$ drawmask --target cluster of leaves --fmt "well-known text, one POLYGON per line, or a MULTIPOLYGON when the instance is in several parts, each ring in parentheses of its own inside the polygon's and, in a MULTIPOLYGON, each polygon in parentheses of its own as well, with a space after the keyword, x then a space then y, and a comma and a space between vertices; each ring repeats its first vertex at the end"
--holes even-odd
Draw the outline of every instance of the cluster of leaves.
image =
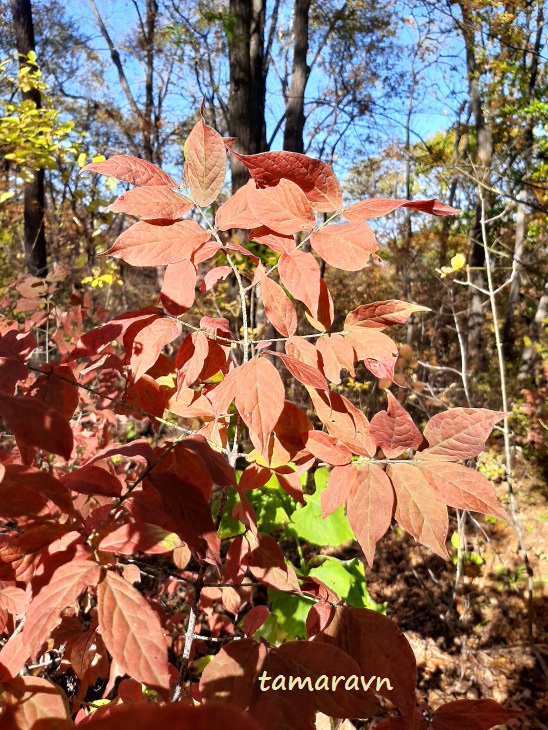
POLYGON ((77 148, 70 139, 75 123, 71 120, 63 120, 58 109, 54 108, 48 96, 48 87, 37 64, 36 54, 32 51, 28 55, 26 62, 20 66, 16 77, 10 74, 10 68, 13 62, 11 58, 0 62, 0 85, 10 87, 12 92, 9 99, 3 100, 1 104, 0 129, 0 149, 4 158, 15 163, 23 179, 32 179, 32 171, 44 168, 54 168, 57 164, 59 155, 73 155, 77 153, 77 148), (32 89, 37 90, 42 96, 42 108, 37 108, 36 102, 29 98, 17 99, 19 92, 27 92, 32 89))
POLYGON ((376 546, 394 519, 417 540, 447 559, 448 505, 507 518, 488 480, 458 462, 476 457, 502 413, 461 407, 432 417, 422 433, 390 390, 387 408, 371 419, 333 388, 360 360, 376 376, 392 382, 398 351, 384 330, 425 309, 399 300, 362 304, 347 314, 342 331, 332 333, 333 303, 316 257, 345 271, 358 271, 376 257, 377 242, 367 220, 404 206, 443 217, 457 212, 437 201, 367 200, 343 209, 340 185, 328 165, 300 154, 279 152, 237 157, 249 169, 251 181, 215 210, 211 208, 224 184, 227 159, 233 140, 223 138, 200 118, 185 144, 184 195, 176 181, 150 162, 120 155, 83 168, 136 186, 119 197, 109 209, 142 218, 122 233, 107 253, 135 266, 167 266, 160 296, 161 306, 126 312, 82 334, 83 304, 77 302, 61 328, 71 335, 80 323, 77 344, 68 348, 65 336, 58 337, 60 359, 36 370, 28 363, 36 346, 31 322, 3 321, 0 332, 0 414, 16 443, 2 454, 0 490, 0 626, 7 639, 0 652, 5 728, 131 727, 135 729, 177 723, 178 727, 216 727, 221 711, 226 728, 312 728, 318 710, 334 717, 373 717, 393 707, 400 713, 381 722, 383 730, 464 727, 485 730, 516 715, 490 700, 457 701, 432 712, 416 708, 416 661, 404 634, 368 600, 361 565, 302 565, 299 576, 274 535, 283 525, 287 535, 324 544, 355 537, 372 565, 376 546), (184 319, 194 302, 199 275, 203 292, 227 277, 234 279, 240 302, 241 328, 223 317, 204 316, 196 328, 184 319), (268 589, 272 608, 280 594, 307 604, 299 640, 280 643, 264 600, 253 605, 259 588, 268 589), (172 435, 122 443, 114 437, 117 414, 145 419, 172 435), (286 399, 283 381, 271 358, 276 358, 307 390, 322 429, 315 428, 306 414, 286 399), (252 288, 284 347, 250 337, 247 302, 252 288), (309 677, 316 690, 263 691, 259 679, 263 674, 284 679, 309 677), (221 234, 232 229, 246 229, 256 252, 264 248, 279 258, 269 268, 245 246, 221 234), (210 637, 222 643, 221 651, 194 666, 200 682, 193 681, 192 661, 210 637), (301 302, 313 334, 299 335, 296 302, 301 302), (315 495, 304 495, 303 478, 318 464, 315 495), (69 699, 53 680, 68 673, 76 684, 69 699), (330 686, 333 675, 353 678, 350 682, 330 686), (90 700, 98 685, 106 701, 90 700), (174 359, 162 351, 178 343, 174 359), (249 263, 244 270, 234 264, 237 256, 249 263), (204 263, 224 259, 204 273, 204 263), (360 690, 358 676, 372 681, 360 690), (241 451, 248 438, 254 450, 241 451))

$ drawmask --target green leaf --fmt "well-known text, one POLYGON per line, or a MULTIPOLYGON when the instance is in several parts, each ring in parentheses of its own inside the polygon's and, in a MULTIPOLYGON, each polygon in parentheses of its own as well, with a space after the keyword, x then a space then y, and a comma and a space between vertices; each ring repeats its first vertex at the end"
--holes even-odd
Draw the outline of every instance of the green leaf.
POLYGON ((316 470, 314 477, 316 487, 314 495, 304 495, 305 506, 298 509, 291 515, 291 520, 285 531, 286 536, 295 536, 315 545, 335 547, 351 540, 355 539, 346 517, 342 505, 326 518, 322 518, 322 510, 320 502, 320 495, 326 489, 329 472, 325 467, 316 470))
MULTIPOLYGON (((245 530, 241 522, 232 517, 232 511, 234 506, 239 500, 236 490, 230 486, 228 493, 220 525, 218 530, 219 536, 222 539, 239 534, 243 534, 245 530)), ((217 513, 220 498, 218 497, 212 502, 212 515, 214 520, 217 513)))
POLYGON ((288 640, 307 638, 306 625, 306 619, 313 602, 304 598, 272 589, 268 589, 268 593, 271 606, 271 612, 263 625, 254 635, 255 639, 263 638, 270 643, 279 644, 288 640))
POLYGON ((269 534, 285 526, 290 521, 290 515, 294 512, 296 505, 295 501, 281 489, 275 476, 272 476, 264 487, 250 491, 246 495, 256 512, 258 528, 261 533, 269 534))
POLYGON ((367 608, 385 614, 387 603, 379 604, 372 600, 367 590, 363 563, 357 558, 345 561, 327 555, 323 563, 319 566, 310 570, 309 575, 318 578, 334 591, 351 606, 361 608, 367 608))

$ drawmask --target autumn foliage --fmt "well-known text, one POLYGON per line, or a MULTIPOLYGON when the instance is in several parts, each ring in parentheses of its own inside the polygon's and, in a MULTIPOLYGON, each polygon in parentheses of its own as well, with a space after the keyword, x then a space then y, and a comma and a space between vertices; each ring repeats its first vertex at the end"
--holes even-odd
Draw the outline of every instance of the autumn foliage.
POLYGON ((394 520, 416 540, 447 560, 448 506, 508 518, 487 478, 462 463, 478 455, 502 413, 461 407, 435 415, 420 431, 398 399, 399 387, 386 391, 387 405, 371 419, 333 387, 361 361, 374 377, 393 382, 398 346, 384 331, 428 310, 403 301, 362 302, 347 314, 341 331, 333 331, 333 302, 319 263, 354 273, 378 260, 375 234, 367 221, 403 206, 439 217, 459 212, 439 201, 366 200, 344 208, 340 184, 328 165, 300 154, 284 152, 241 155, 201 118, 186 140, 183 185, 149 162, 122 155, 83 168, 133 185, 110 206, 111 211, 139 217, 105 254, 142 267, 166 266, 158 306, 121 314, 84 333, 81 327, 90 303, 76 296, 54 340, 59 358, 38 368, 29 363, 37 342, 32 330, 40 318, 0 323, 0 414, 15 443, 2 453, 0 492, 0 626, 4 638, 0 659, 3 705, 0 728, 160 728, 312 729, 317 711, 338 718, 382 718, 382 730, 486 730, 516 715, 490 700, 460 700, 432 710, 416 702, 416 657, 395 622, 375 611, 348 605, 318 577, 297 574, 273 535, 261 532, 251 497, 274 479, 291 499, 304 504, 303 476, 321 466, 331 471, 320 501, 324 519, 344 506, 349 525, 370 567, 374 564, 375 548, 394 520), (307 639, 276 645, 256 635, 270 615, 265 601, 252 605, 256 587, 308 598, 307 639), (231 280, 239 302, 239 324, 211 312, 195 326, 184 320, 199 295, 223 280, 231 280), (234 154, 248 169, 251 180, 221 205, 215 205, 225 183, 227 154, 234 154), (116 413, 152 423, 154 440, 118 438, 116 413), (255 339, 247 318, 251 291, 277 334, 272 340, 255 339), (258 677, 310 677, 317 690, 262 691, 258 677), (319 681, 324 675, 389 678, 389 685, 327 689, 319 681), (285 381, 292 377, 307 389, 315 422, 286 396, 285 381), (192 667, 196 652, 207 638, 217 639, 206 667, 192 667), (220 526, 227 515, 239 528, 221 539, 220 526), (65 693, 56 678, 69 672, 74 688, 65 693), (246 229, 252 250, 227 232, 246 229), (105 701, 89 701, 98 682, 105 701))

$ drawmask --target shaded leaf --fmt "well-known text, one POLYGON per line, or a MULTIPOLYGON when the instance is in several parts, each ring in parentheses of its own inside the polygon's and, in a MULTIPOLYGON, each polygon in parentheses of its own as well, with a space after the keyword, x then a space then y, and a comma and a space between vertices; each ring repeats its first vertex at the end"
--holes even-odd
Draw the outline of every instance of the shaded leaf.
POLYGON ((181 335, 182 327, 180 323, 166 317, 160 317, 140 328, 132 338, 133 333, 128 331, 124 339, 124 344, 126 351, 126 360, 129 364, 132 374, 133 383, 137 382, 157 361, 163 348, 181 335))
POLYGON ((450 702, 440 707, 434 712, 431 726, 432 730, 462 730, 465 726, 467 730, 489 730, 495 726, 503 724, 513 718, 521 717, 524 713, 520 711, 506 709, 494 700, 489 699, 477 700, 465 699, 450 702))
POLYGON ((290 337, 295 334, 297 327, 297 316, 295 308, 293 304, 280 286, 266 275, 264 267, 260 264, 255 271, 255 281, 260 282, 261 288, 261 292, 265 313, 268 319, 277 331, 284 337, 290 337))
POLYGON ((352 459, 352 453, 341 441, 324 432, 311 430, 307 435, 307 439, 305 448, 319 460, 331 465, 338 466, 349 464, 352 459))
POLYGON ((149 554, 162 554, 170 552, 183 544, 178 536, 156 525, 148 523, 131 523, 122 526, 105 535, 98 546, 99 550, 111 552, 122 555, 132 555, 138 552, 149 554))
POLYGON ((62 477, 61 482, 63 486, 77 493, 91 495, 100 495, 110 497, 119 497, 121 494, 122 486, 119 479, 109 471, 99 467, 91 465, 87 465, 77 469, 62 477))
POLYGON ((370 423, 369 432, 376 445, 381 448, 387 458, 395 458, 408 449, 416 449, 423 442, 423 436, 408 413, 399 403, 391 392, 387 390, 388 407, 386 411, 381 411, 374 415, 370 423))
POLYGON ((319 266, 312 254, 299 250, 289 254, 283 253, 280 258, 278 268, 281 281, 292 296, 306 305, 315 319, 318 315, 318 308, 321 290, 321 275, 319 266))
POLYGON ((348 221, 364 221, 370 218, 374 218, 383 216, 401 207, 407 208, 431 214, 435 216, 442 217, 459 214, 460 210, 442 203, 436 198, 425 200, 415 201, 381 198, 374 198, 367 200, 361 201, 346 208, 342 214, 348 221))
POLYGON ((234 371, 237 375, 235 394, 235 405, 250 433, 250 437, 256 447, 262 452, 266 450, 270 434, 272 433, 284 406, 285 390, 279 374, 274 365, 264 357, 254 358, 234 371))
POLYGON ((346 331, 345 335, 354 347, 357 359, 363 361, 368 370, 379 379, 393 380, 395 364, 398 356, 398 350, 393 340, 381 332, 368 328, 353 326, 346 331))
POLYGON ((430 310, 426 307, 397 300, 387 300, 372 303, 360 306, 348 313, 344 323, 344 330, 354 326, 368 327, 382 330, 391 326, 402 325, 406 323, 411 315, 416 312, 426 312, 430 310))
POLYGON ((160 301, 167 312, 173 316, 178 317, 186 313, 192 306, 194 302, 197 277, 195 264, 188 259, 168 265, 165 271, 160 294, 160 301))
POLYGON ((46 721, 67 721, 66 725, 62 722, 51 725, 52 730, 57 727, 62 730, 70 726, 70 714, 67 699, 62 689, 57 685, 46 679, 27 675, 13 678, 3 686, 3 701, 5 709, 11 709, 13 713, 14 727, 18 730, 31 730, 42 727, 47 728, 46 721))
POLYGON ((259 605, 254 607, 245 615, 242 628, 246 636, 252 636, 262 626, 269 616, 269 610, 267 606, 263 605, 259 605))
POLYGON ((318 389, 328 390, 328 385, 322 373, 316 368, 290 355, 274 351, 267 350, 264 352, 280 358, 291 374, 300 382, 305 385, 318 389))

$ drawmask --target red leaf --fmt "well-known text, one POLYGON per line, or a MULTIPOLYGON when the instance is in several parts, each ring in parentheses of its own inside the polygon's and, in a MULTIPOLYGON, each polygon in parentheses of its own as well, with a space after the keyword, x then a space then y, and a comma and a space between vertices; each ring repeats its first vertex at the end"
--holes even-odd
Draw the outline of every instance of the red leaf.
POLYGON ((265 313, 268 319, 278 332, 284 337, 290 337, 295 334, 297 327, 297 314, 294 306, 285 293, 283 289, 266 275, 264 267, 260 264, 255 271, 255 281, 260 282, 261 288, 261 292, 265 313))
POLYGON ((249 232, 249 240, 253 240, 262 245, 266 245, 272 250, 278 253, 291 253, 296 247, 295 239, 292 235, 284 236, 273 231, 264 225, 249 232))
POLYGON ((109 159, 101 162, 95 162, 88 164, 82 168, 81 172, 88 170, 102 175, 106 175, 137 186, 156 186, 160 185, 172 188, 178 188, 177 182, 155 165, 144 160, 130 156, 124 155, 116 155, 109 159))
POLYGON ((142 218, 143 220, 152 219, 159 219, 174 220, 182 218, 193 206, 192 200, 172 191, 173 186, 157 185, 152 187, 138 187, 127 191, 118 197, 116 201, 107 207, 106 211, 117 213, 122 213, 142 218))
POLYGON ((126 349, 126 360, 129 364, 132 374, 133 383, 137 382, 157 361, 163 348, 181 335, 182 328, 180 323, 166 317, 159 317, 143 327, 139 326, 139 330, 132 339, 131 332, 126 333, 124 340, 124 345, 126 349))
POLYGON ((70 360, 99 354, 114 341, 118 340, 134 323, 141 322, 143 327, 148 322, 158 317, 162 314, 161 310, 155 307, 149 307, 138 311, 125 313, 114 318, 107 323, 91 330, 83 335, 78 341, 75 348, 70 355, 70 360))
POLYGON ((364 677, 389 678, 391 689, 385 683, 376 691, 395 705, 406 718, 414 717, 415 709, 415 691, 417 679, 416 661, 412 650, 406 638, 392 620, 368 609, 336 606, 336 614, 324 631, 315 637, 315 642, 325 642, 339 647, 357 662, 364 677))
POLYGON ((341 441, 321 431, 315 431, 313 430, 308 432, 306 444, 305 448, 319 460, 328 464, 336 466, 341 466, 350 463, 352 459, 352 453, 341 441))
POLYGON ((223 701, 223 707, 236 707, 245 711, 250 705, 251 699, 257 688, 256 677, 260 671, 267 653, 266 646, 248 638, 244 638, 238 641, 232 641, 225 645, 206 666, 200 678, 200 692, 205 701, 207 706, 211 700, 217 699, 223 701))
POLYGON ((272 187, 284 178, 297 184, 303 191, 315 210, 323 212, 330 212, 339 209, 342 203, 342 194, 340 186, 331 168, 320 160, 314 159, 298 153, 282 151, 278 152, 266 152, 253 155, 242 155, 230 150, 232 154, 246 166, 255 182, 262 187, 272 187))
POLYGON ((459 214, 460 210, 442 203, 436 198, 426 200, 414 201, 401 200, 397 199, 375 198, 373 199, 361 201, 346 208, 343 212, 344 217, 350 221, 364 221, 370 218, 374 218, 384 216, 398 208, 403 207, 428 213, 435 216, 442 217, 459 214))
POLYGON ((313 211, 305 195, 298 185, 286 179, 281 179, 275 186, 264 189, 249 187, 247 193, 247 199, 252 215, 263 224, 277 233, 288 235, 301 231, 309 230, 315 226, 315 219, 313 211))
POLYGON ((269 535, 258 534, 256 537, 247 533, 245 539, 249 544, 250 550, 241 562, 248 566, 251 573, 260 583, 274 589, 282 591, 293 591, 301 593, 295 572, 291 565, 287 564, 282 551, 275 539, 269 535))
POLYGON ((453 460, 465 460, 475 457, 484 450, 486 441, 491 433, 494 424, 503 418, 505 414, 487 409, 455 408, 433 416, 425 426, 424 435, 430 446, 421 453, 421 458, 432 457, 441 457, 453 460))
POLYGON ((312 254, 299 250, 289 254, 283 253, 280 258, 278 266, 280 278, 283 284, 292 296, 306 305, 314 318, 317 318, 321 287, 320 283, 321 275, 319 266, 312 254))
POLYGON ((126 673, 134 679, 156 689, 168 689, 170 680, 167 657, 167 648, 163 630, 157 614, 143 596, 126 580, 112 571, 107 571, 97 590, 99 627, 106 647, 117 665, 120 673, 126 673))
POLYGON ((215 221, 217 229, 222 231, 234 228, 247 229, 256 228, 260 223, 250 210, 248 202, 248 191, 256 187, 251 179, 245 185, 240 188, 225 202, 217 209, 215 216, 215 221))
POLYGON ((122 555, 132 555, 138 552, 149 554, 160 554, 169 553, 183 544, 177 536, 156 525, 148 523, 132 523, 123 525, 109 533, 102 539, 98 547, 99 550, 111 552, 122 555))
POLYGON ((79 401, 77 382, 72 370, 68 365, 57 365, 47 366, 41 366, 48 374, 38 377, 33 386, 32 395, 52 407, 61 412, 66 419, 70 420, 78 407, 79 401))
POLYGON ((10 330, 0 337, 0 357, 13 358, 23 363, 27 363, 36 347, 37 347, 37 342, 33 332, 19 332, 16 330, 10 330))
POLYGON ((504 708, 494 700, 489 699, 477 700, 466 699, 449 702, 438 708, 433 715, 433 720, 430 726, 432 730, 472 730, 486 730, 505 723, 510 719, 523 716, 523 712, 504 708))
POLYGON ((395 518, 401 526, 419 542, 432 550, 443 558, 448 560, 448 555, 445 545, 448 527, 447 507, 441 500, 437 499, 434 491, 421 469, 417 468, 413 463, 397 463, 389 465, 388 472, 396 494, 396 501, 395 518))
POLYGON ((231 266, 220 266, 209 270, 204 277, 201 284, 200 289, 203 292, 209 291, 220 280, 226 279, 232 272, 231 266))
POLYGON ((209 504, 200 488, 183 480, 175 474, 169 472, 157 473, 153 472, 149 477, 149 482, 160 496, 163 509, 167 519, 166 524, 154 521, 170 530, 176 532, 183 541, 202 559, 206 558, 214 564, 219 565, 220 559, 220 540, 214 525, 209 504))
POLYGON ((18 730, 36 730, 37 728, 65 730, 72 726, 67 699, 62 689, 55 684, 41 677, 27 676, 13 678, 3 685, 3 701, 5 710, 12 710, 13 714, 14 726, 18 730))
POLYGON ((252 608, 244 617, 242 628, 246 636, 251 637, 266 621, 269 615, 269 610, 267 606, 263 605, 259 605, 252 608))
POLYGON ((0 414, 5 421, 8 427, 18 441, 28 447, 35 447, 61 456, 69 461, 73 446, 73 433, 69 423, 60 412, 48 406, 36 398, 18 397, 0 393, 0 414))
POLYGON ((372 303, 358 307, 348 314, 345 320, 344 329, 348 329, 355 326, 368 327, 382 330, 390 326, 401 325, 405 324, 413 312, 423 312, 430 311, 428 308, 398 300, 386 300, 372 303))
POLYGON ((322 508, 322 517, 324 518, 328 516, 337 509, 347 500, 351 489, 357 476, 357 470, 355 466, 348 464, 342 466, 333 468, 330 473, 328 478, 327 487, 320 495, 320 501, 322 508))
POLYGON ((378 248, 377 242, 373 232, 367 223, 334 224, 323 227, 320 231, 312 233, 310 240, 311 245, 315 252, 331 266, 347 271, 357 271, 362 269, 370 263, 370 254, 375 252, 378 248))
POLYGON ((149 443, 143 439, 138 439, 126 444, 113 444, 97 452, 94 456, 87 460, 86 467, 99 460, 106 458, 110 458, 114 456, 123 456, 129 459, 140 461, 151 464, 154 460, 154 453, 149 443))
POLYGON ((153 703, 129 707, 125 704, 113 707, 109 715, 98 717, 102 708, 96 710, 85 720, 79 724, 91 730, 157 730, 161 728, 171 728, 179 730, 209 730, 221 727, 225 730, 262 730, 261 726, 248 715, 224 703, 209 702, 205 705, 195 706, 180 702, 174 704, 160 705, 153 703))
MULTIPOLYGON (((57 478, 45 471, 17 464, 6 464, 4 477, 0 483, 0 494, 4 491, 6 496, 2 500, 1 511, 3 515, 10 512, 13 516, 24 515, 24 506, 22 512, 18 512, 18 507, 28 499, 32 499, 32 492, 40 496, 38 504, 44 504, 43 499, 50 500, 66 513, 75 514, 70 493, 57 478)), ((28 514, 33 514, 29 503, 28 514)))
POLYGON ((363 551, 369 565, 373 566, 376 543, 381 539, 388 529, 391 521, 394 503, 394 493, 389 479, 384 471, 378 466, 374 464, 360 466, 356 471, 356 476, 350 487, 350 493, 347 500, 346 512, 349 524, 355 536, 363 551))
POLYGON ((423 436, 407 412, 399 403, 391 392, 387 390, 388 407, 386 411, 381 411, 374 415, 370 423, 369 433, 376 445, 382 449, 387 459, 395 458, 408 449, 416 449, 423 442, 423 436))
POLYGON ((55 571, 49 581, 32 600, 28 607, 22 634, 27 648, 27 657, 34 657, 42 645, 49 637, 54 628, 61 622, 63 609, 72 604, 89 586, 93 586, 98 582, 100 575, 100 566, 94 562, 78 558, 62 565, 55 571))
POLYGON ((323 363, 323 367, 325 374, 330 381, 335 384, 340 384, 341 380, 340 375, 341 368, 349 371, 350 375, 354 377, 354 351, 350 342, 339 334, 333 334, 318 338, 316 347, 322 357, 323 363))
POLYGON ((165 271, 160 296, 161 302, 166 311, 174 317, 178 317, 186 313, 192 306, 194 302, 197 277, 196 274, 196 268, 193 262, 187 259, 176 263, 168 265, 165 271))
POLYGON ((226 149, 222 136, 215 130, 206 124, 202 116, 193 128, 184 145, 185 162, 184 173, 185 183, 189 187, 193 200, 201 207, 205 207, 211 204, 217 197, 223 186, 226 173, 226 149))
POLYGON ((265 485, 269 480, 272 474, 271 469, 252 463, 243 471, 238 484, 238 489, 244 491, 259 488, 265 485))
POLYGON ((358 360, 363 360, 365 366, 379 379, 393 380, 395 364, 398 356, 398 350, 393 340, 381 332, 368 328, 352 326, 345 334, 355 349, 358 360))
POLYGON ((261 452, 266 451, 269 437, 273 430, 283 409, 285 393, 283 384, 276 368, 264 357, 252 359, 246 364, 236 368, 237 378, 235 394, 235 405, 249 431, 252 442, 261 452))
POLYGON ((120 497, 122 487, 118 478, 110 472, 102 468, 91 465, 87 465, 73 471, 61 478, 61 482, 63 486, 77 493, 91 495, 100 495, 110 497, 120 497))
POLYGON ((286 354, 273 351, 267 350, 264 352, 280 358, 291 374, 300 382, 305 385, 318 389, 328 390, 328 384, 321 372, 316 368, 303 362, 298 359, 286 354))
POLYGON ((187 334, 180 346, 175 359, 175 363, 177 370, 178 394, 182 389, 190 386, 197 380, 201 372, 207 357, 209 350, 209 342, 208 338, 204 332, 196 332, 191 334, 187 334))
POLYGON ((415 463, 425 476, 437 497, 448 505, 456 508, 463 509, 500 517, 510 522, 510 518, 497 499, 494 488, 490 481, 477 471, 444 459, 436 459, 432 458, 427 460, 417 459, 415 463))
POLYGON ((185 259, 190 259, 193 253, 202 244, 208 241, 210 237, 210 233, 199 226, 194 220, 182 220, 165 226, 143 221, 134 224, 120 235, 111 248, 102 255, 109 255, 123 260, 127 263, 134 266, 155 266, 176 263, 185 259))

